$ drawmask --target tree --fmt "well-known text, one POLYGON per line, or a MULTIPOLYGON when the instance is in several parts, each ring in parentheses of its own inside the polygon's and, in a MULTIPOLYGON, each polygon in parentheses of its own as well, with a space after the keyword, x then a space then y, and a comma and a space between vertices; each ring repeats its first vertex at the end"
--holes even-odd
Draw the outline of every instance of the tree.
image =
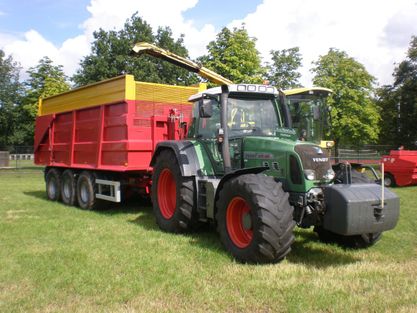
POLYGON ((0 49, 0 148, 4 148, 10 145, 19 144, 20 140, 16 133, 16 127, 19 123, 18 118, 18 111, 17 109, 20 103, 22 94, 22 86, 19 80, 19 74, 20 66, 15 62, 11 56, 6 57, 4 52, 0 49))
POLYGON ((370 143, 374 142, 378 139, 380 114, 373 100, 373 84, 375 80, 366 70, 364 66, 352 58, 348 56, 346 52, 331 48, 327 54, 319 57, 318 61, 314 62, 315 67, 311 70, 315 75, 313 79, 314 85, 330 88, 334 91, 330 96, 328 102, 331 107, 332 126, 331 135, 336 143, 336 148, 341 144, 352 144, 358 146, 366 143, 370 143))
POLYGON ((34 124, 38 109, 38 102, 39 98, 43 98, 67 91, 71 88, 67 81, 67 78, 64 73, 62 65, 54 65, 52 60, 47 57, 44 57, 39 61, 37 66, 29 68, 27 72, 29 76, 28 80, 24 83, 26 88, 26 93, 22 101, 23 105, 20 111, 20 124, 18 129, 24 139, 24 143, 28 145, 33 143, 34 128, 34 124))
POLYGON ((378 91, 379 99, 378 104, 381 108, 382 120, 381 124, 382 134, 381 138, 384 143, 388 143, 394 145, 403 145, 409 149, 415 149, 415 144, 417 140, 417 48, 417 37, 413 36, 411 39, 406 59, 399 64, 395 69, 393 75, 395 80, 393 85, 381 87, 378 91))
POLYGON ((130 74, 134 75, 136 80, 140 81, 171 84, 174 85, 189 85, 198 82, 196 75, 169 63, 146 55, 138 57, 131 54, 134 43, 143 42, 153 43, 178 55, 188 58, 188 52, 184 45, 183 36, 175 40, 173 36, 170 28, 159 28, 154 36, 151 26, 143 20, 135 13, 131 18, 127 20, 122 30, 118 31, 105 31, 101 29, 95 32, 91 53, 82 60, 80 64, 80 68, 72 79, 78 86, 126 74, 130 74))
POLYGON ((385 145, 389 145, 393 147, 398 146, 402 141, 399 135, 401 129, 400 122, 400 116, 399 109, 400 103, 399 92, 396 91, 393 86, 389 85, 379 87, 376 92, 377 96, 377 100, 376 103, 381 113, 380 127, 381 131, 379 138, 379 143, 385 145))
POLYGON ((279 50, 272 50, 270 51, 272 63, 267 65, 268 72, 266 76, 270 83, 270 84, 274 85, 283 90, 293 88, 300 87, 299 78, 300 80, 301 75, 298 70, 301 65, 302 58, 298 47, 292 47, 294 48, 279 50))
POLYGON ((225 27, 218 33, 215 41, 211 41, 207 46, 208 54, 199 58, 199 61, 206 67, 231 80, 236 83, 258 83, 262 82, 262 77, 265 71, 262 67, 260 55, 255 46, 256 38, 250 38, 246 30, 243 25, 241 28, 234 28, 232 31, 225 27))

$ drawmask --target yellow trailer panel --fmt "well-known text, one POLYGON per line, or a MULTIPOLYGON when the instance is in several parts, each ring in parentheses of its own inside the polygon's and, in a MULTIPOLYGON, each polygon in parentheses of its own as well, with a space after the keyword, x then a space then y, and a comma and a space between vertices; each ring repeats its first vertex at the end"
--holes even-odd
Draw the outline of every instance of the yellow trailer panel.
POLYGON ((140 82, 136 82, 133 75, 125 75, 117 77, 74 89, 70 91, 39 100, 38 116, 40 116, 57 113, 67 112, 80 109, 129 100, 171 104, 189 104, 188 99, 190 96, 206 89, 206 84, 201 84, 198 86, 189 87, 140 82))

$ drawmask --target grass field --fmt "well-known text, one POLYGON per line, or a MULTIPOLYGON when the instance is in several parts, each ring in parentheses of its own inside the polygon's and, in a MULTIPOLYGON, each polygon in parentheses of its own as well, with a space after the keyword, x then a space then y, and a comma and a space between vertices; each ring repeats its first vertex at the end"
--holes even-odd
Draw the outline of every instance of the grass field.
POLYGON ((134 202, 103 212, 85 211, 46 200, 42 172, 33 168, 32 170, 0 171, 0 312, 207 312, 211 311, 224 312, 417 312, 417 187, 399 188, 394 190, 401 196, 401 217, 397 228, 385 233, 378 245, 366 250, 347 250, 337 246, 320 243, 311 230, 297 230, 293 250, 284 262, 274 265, 259 266, 237 264, 223 249, 214 230, 209 228, 189 235, 174 235, 161 232, 156 226, 150 206, 134 202))

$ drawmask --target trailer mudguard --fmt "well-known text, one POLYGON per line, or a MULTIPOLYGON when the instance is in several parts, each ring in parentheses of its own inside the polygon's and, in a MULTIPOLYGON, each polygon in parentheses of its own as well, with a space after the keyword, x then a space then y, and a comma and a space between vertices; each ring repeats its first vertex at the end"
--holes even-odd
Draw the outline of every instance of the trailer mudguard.
POLYGON ((380 232, 392 229, 395 227, 399 218, 399 197, 388 189, 376 184, 336 184, 324 188, 324 198, 326 207, 326 211, 323 222, 323 228, 337 234, 346 236, 380 232), (381 188, 384 188, 384 206, 381 205, 382 192, 381 188))
POLYGON ((180 166, 181 174, 185 177, 196 176, 199 172, 200 166, 195 148, 193 142, 186 140, 180 140, 182 141, 174 140, 169 140, 167 141, 163 141, 158 143, 155 150, 150 163, 151 166, 154 166, 157 157, 162 150, 168 149, 174 152, 180 166))

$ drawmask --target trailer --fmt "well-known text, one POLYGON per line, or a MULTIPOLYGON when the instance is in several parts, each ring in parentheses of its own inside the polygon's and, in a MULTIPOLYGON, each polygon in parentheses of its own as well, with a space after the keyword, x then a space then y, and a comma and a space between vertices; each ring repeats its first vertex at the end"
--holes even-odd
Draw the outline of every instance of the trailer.
POLYGON ((94 199, 120 202, 122 190, 133 188, 143 195, 149 195, 150 191, 152 169, 150 163, 158 142, 165 140, 178 140, 183 139, 190 121, 192 106, 188 101, 189 96, 205 89, 205 84, 192 87, 175 86, 138 82, 129 74, 79 88, 41 100, 35 130, 35 164, 46 166, 45 174, 48 198, 52 200, 62 200, 65 204, 73 205, 77 202, 83 209, 92 209, 104 203, 94 199))
POLYGON ((385 155, 381 157, 381 162, 384 163, 384 182, 385 186, 389 187, 394 186, 402 186, 417 185, 417 151, 407 150, 391 150, 389 155, 385 155))

